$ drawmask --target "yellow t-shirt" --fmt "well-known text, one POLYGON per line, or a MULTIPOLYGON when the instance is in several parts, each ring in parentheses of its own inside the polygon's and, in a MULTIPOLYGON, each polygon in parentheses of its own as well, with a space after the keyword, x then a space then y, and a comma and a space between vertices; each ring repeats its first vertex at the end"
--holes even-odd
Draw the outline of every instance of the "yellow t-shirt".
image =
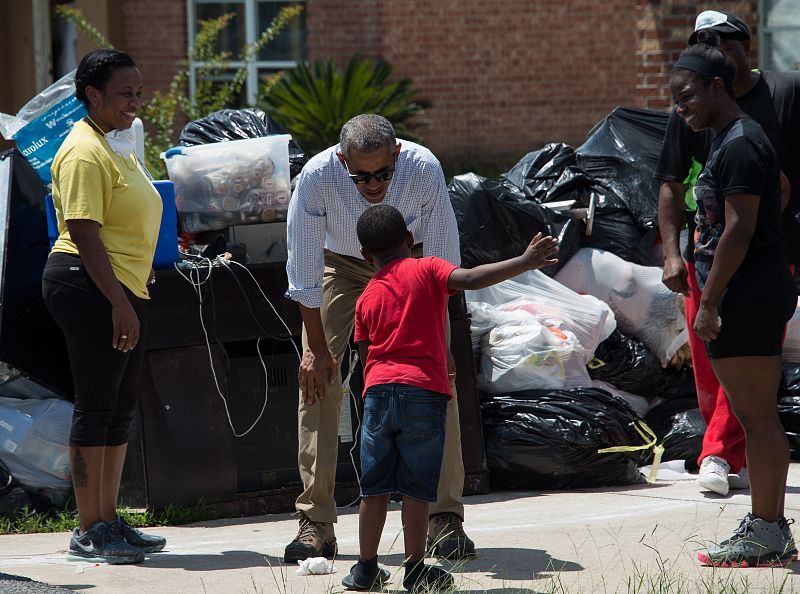
POLYGON ((159 194, 142 170, 134 154, 125 159, 113 152, 105 138, 88 123, 82 120, 75 124, 58 151, 51 166, 53 198, 57 218, 59 234, 52 251, 79 254, 77 247, 70 237, 65 220, 92 220, 100 223, 99 236, 105 248, 116 278, 135 295, 142 298, 149 298, 146 282, 151 269, 160 227, 162 204, 159 194))

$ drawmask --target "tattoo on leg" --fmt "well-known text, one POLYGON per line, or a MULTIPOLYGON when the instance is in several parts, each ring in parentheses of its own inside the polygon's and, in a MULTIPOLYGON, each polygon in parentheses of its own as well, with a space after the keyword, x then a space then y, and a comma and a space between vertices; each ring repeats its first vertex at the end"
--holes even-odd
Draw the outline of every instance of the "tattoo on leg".
POLYGON ((88 476, 86 462, 79 449, 75 447, 74 452, 75 454, 72 463, 73 482, 75 487, 80 488, 86 488, 88 485, 88 476))

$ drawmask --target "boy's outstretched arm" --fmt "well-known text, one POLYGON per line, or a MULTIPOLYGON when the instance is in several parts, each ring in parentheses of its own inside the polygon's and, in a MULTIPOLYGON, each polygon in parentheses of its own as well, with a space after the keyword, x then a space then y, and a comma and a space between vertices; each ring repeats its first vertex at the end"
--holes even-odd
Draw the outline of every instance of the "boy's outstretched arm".
POLYGON ((483 288, 506 280, 526 271, 557 263, 558 244, 556 239, 551 236, 543 237, 541 233, 537 233, 531 241, 523 254, 517 257, 495 263, 481 265, 471 269, 456 268, 451 274, 448 280, 448 288, 458 290, 473 290, 483 288))

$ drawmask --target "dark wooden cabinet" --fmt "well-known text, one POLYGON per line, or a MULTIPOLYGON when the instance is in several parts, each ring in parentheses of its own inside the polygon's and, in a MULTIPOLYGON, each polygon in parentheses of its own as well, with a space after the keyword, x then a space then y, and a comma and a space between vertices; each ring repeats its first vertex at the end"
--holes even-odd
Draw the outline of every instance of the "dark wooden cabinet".
MULTIPOLYGON (((146 504, 159 509, 172 504, 190 505, 202 501, 241 514, 290 511, 301 488, 297 465, 298 356, 288 340, 291 335, 298 345, 301 323, 297 305, 283 297, 287 283, 284 264, 256 264, 247 269, 215 267, 209 277, 201 271, 199 288, 194 286, 177 271, 159 271, 157 283, 151 293, 147 363, 140 387, 140 452, 132 451, 131 456, 141 456, 144 465, 128 464, 133 471, 145 474, 146 504), (228 421, 241 434, 255 421, 264 405, 265 390, 268 399, 260 420, 245 437, 236 437, 228 421), (249 273, 253 276, 284 321, 280 321, 249 273), (227 410, 217 388, 227 399, 227 410), (211 372, 212 359, 217 381, 211 372)), ((461 293, 450 301, 452 349, 456 362, 465 474, 465 494, 483 493, 489 490, 466 309, 461 293)), ((355 467, 358 463, 357 432, 361 409, 360 366, 351 385, 353 395, 341 417, 336 496, 340 505, 353 501, 359 495, 355 467)), ((135 481, 138 477, 126 474, 125 481, 135 481)))

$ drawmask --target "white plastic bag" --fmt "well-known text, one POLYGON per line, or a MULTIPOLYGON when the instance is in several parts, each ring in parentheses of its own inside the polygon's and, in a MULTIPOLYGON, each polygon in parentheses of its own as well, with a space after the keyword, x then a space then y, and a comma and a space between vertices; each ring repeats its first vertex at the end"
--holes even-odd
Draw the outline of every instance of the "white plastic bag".
POLYGON ((324 557, 313 557, 298 561, 299 566, 295 573, 295 574, 301 576, 330 574, 337 572, 332 560, 330 561, 324 557))
MULTIPOLYGON (((20 418, 26 415, 31 419, 30 425, 21 437, 16 439, 13 448, 5 447, 3 453, 3 460, 8 462, 9 457, 19 461, 23 474, 30 474, 35 470, 66 482, 70 480, 69 439, 73 409, 73 404, 57 398, 43 399, 30 399, 0 398, 0 421, 5 413, 10 420, 20 418)), ((29 477, 38 483, 31 486, 53 486, 57 488, 62 483, 56 482, 49 483, 47 477, 29 477)), ((12 473, 22 484, 27 484, 22 476, 18 476, 12 469, 12 473)))
POLYGON ((538 271, 529 271, 509 280, 480 290, 464 292, 469 305, 482 302, 495 306, 511 303, 519 298, 535 304, 536 312, 545 316, 561 320, 576 337, 590 358, 599 343, 608 338, 616 328, 616 321, 610 308, 604 303, 590 296, 580 295, 538 271))
POLYGON ((562 389, 587 385, 591 382, 586 369, 586 353, 573 333, 561 324, 557 325, 552 321, 541 323, 535 316, 522 314, 523 319, 510 320, 493 328, 482 340, 480 371, 477 380, 479 388, 490 393, 514 392, 529 389, 562 389))
POLYGON ((788 323, 782 351, 783 355, 783 360, 787 362, 800 363, 800 298, 794 314, 788 323))
POLYGON ((678 350, 688 339, 684 313, 682 309, 682 298, 665 287, 662 282, 662 270, 657 267, 646 267, 628 262, 609 252, 590 248, 581 248, 555 276, 556 280, 574 291, 595 296, 609 305, 614 312, 619 328, 623 333, 638 338, 658 357, 662 364, 666 366, 678 350))
POLYGON ((490 393, 510 392, 529 389, 563 389, 591 385, 586 366, 599 342, 605 339, 616 328, 613 315, 608 306, 596 299, 578 295, 538 272, 533 272, 482 290, 467 292, 468 306, 472 320, 473 339, 480 337, 480 372, 477 379, 479 388, 490 393))

